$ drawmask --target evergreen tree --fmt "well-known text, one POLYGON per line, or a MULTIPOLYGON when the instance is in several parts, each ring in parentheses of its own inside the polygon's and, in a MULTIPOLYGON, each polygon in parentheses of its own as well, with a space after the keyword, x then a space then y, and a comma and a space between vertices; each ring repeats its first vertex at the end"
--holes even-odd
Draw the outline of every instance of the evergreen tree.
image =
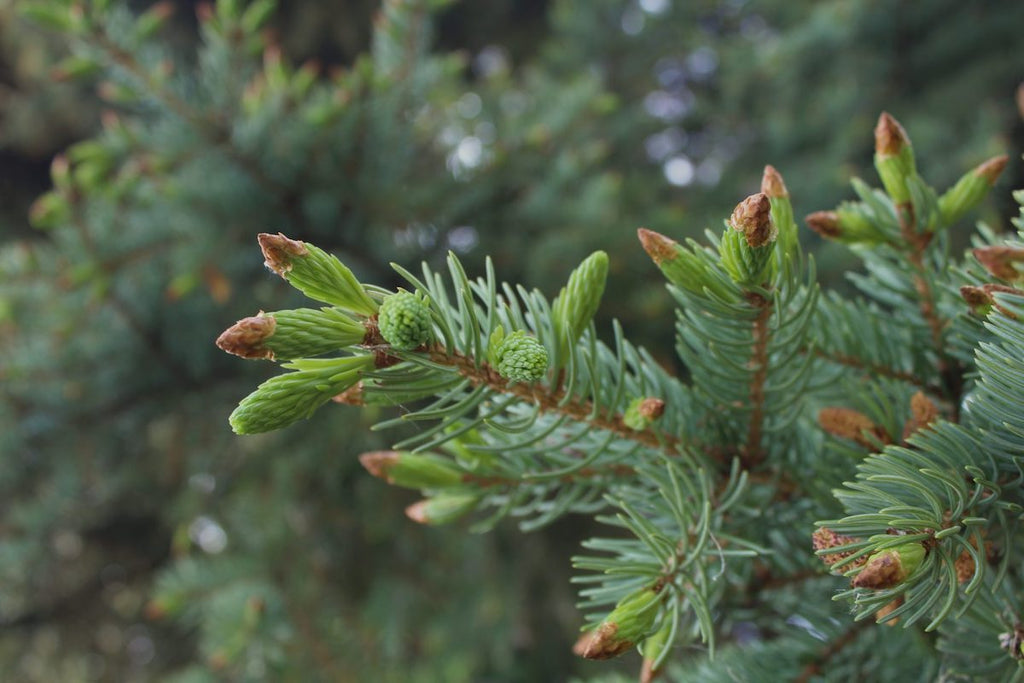
MULTIPOLYGON (((59 148, 97 117, 89 85, 98 82, 103 129, 55 157, 51 190, 31 208, 37 234, 18 221, 24 190, 3 211, 14 229, 0 251, 0 422, 5 522, 0 560, 0 662, 14 680, 149 679, 174 671, 183 680, 550 680, 609 668, 572 662, 567 643, 579 620, 567 607, 570 554, 591 515, 561 516, 567 510, 614 510, 605 493, 629 504, 669 471, 655 458, 632 473, 608 462, 657 452, 648 434, 743 433, 744 408, 715 412, 721 396, 700 393, 731 366, 721 344, 710 363, 694 334, 720 334, 710 323, 680 340, 681 361, 665 347, 673 305, 632 235, 637 224, 682 242, 750 188, 760 158, 779 160, 806 211, 833 200, 835 168, 864 161, 865 115, 891 105, 921 133, 917 150, 940 187, 953 182, 952 169, 993 152, 1006 108, 992 100, 1014 71, 997 42, 932 40, 935 31, 903 30, 904 74, 919 74, 907 90, 878 75, 860 79, 862 98, 830 111, 847 120, 802 127, 803 89, 783 88, 789 76, 821 62, 815 41, 828 37, 836 52, 888 42, 875 28, 893 9, 886 2, 855 7, 857 21, 834 20, 850 3, 787 3, 771 8, 712 3, 552 2, 548 21, 492 37, 476 29, 502 23, 469 3, 388 0, 368 29, 369 3, 244 3, 200 4, 196 26, 166 3, 129 8, 108 0, 3 3, 4 51, 20 86, 4 96, 4 146, 38 155, 59 148), (300 428, 240 439, 225 426, 232 405, 270 372, 232 362, 210 343, 226 322, 267 310, 243 327, 249 338, 274 330, 258 354, 295 364, 301 382, 331 368, 301 357, 363 342, 362 318, 403 287, 414 299, 442 285, 419 286, 383 264, 426 260, 433 272, 446 272, 455 250, 475 277, 489 252, 496 274, 555 294, 572 264, 595 250, 555 302, 513 289, 474 342, 473 309, 428 294, 430 345, 449 344, 498 373, 468 401, 465 426, 494 410, 486 426, 455 435, 430 430, 417 395, 367 393, 363 412, 330 403, 300 428), (266 275, 251 240, 260 231, 286 235, 340 255, 350 269, 314 291, 330 300, 296 314, 304 299, 266 275), (483 537, 415 528, 400 515, 410 496, 365 476, 355 455, 365 451, 364 464, 396 483, 443 492, 476 461, 468 489, 412 508, 421 520, 502 504, 545 533, 519 536, 508 522, 483 537), (577 439, 549 457, 526 449, 517 463, 480 457, 497 444, 523 441, 540 424, 552 430, 533 445, 577 439), (566 420, 527 409, 534 387, 562 388, 566 420), (627 361, 621 394, 591 397, 613 356, 627 361), (445 450, 415 457, 388 449, 396 440, 446 437, 445 450), (955 149, 936 127, 953 99, 972 107, 949 115, 966 132, 955 149), (352 310, 331 298, 336 285, 379 284, 352 310), (60 88, 38 88, 48 54, 60 52, 60 88), (400 435, 369 433, 369 425, 404 413, 400 435), (626 342, 622 330, 652 346, 649 356, 626 342), (12 23, 15 9, 46 32, 12 23), (579 446, 590 445, 594 463, 579 465, 579 446), (581 422, 588 398, 603 412, 581 422), (598 310, 595 296, 606 276, 611 283, 598 310), (956 71, 955 98, 940 78, 956 71), (658 366, 680 366, 686 384, 658 366), (310 57, 341 66, 318 70, 310 57)), ((788 454, 803 474, 776 487, 790 504, 753 523, 766 538, 742 537, 752 550, 786 548, 786 557, 803 557, 811 521, 844 513, 828 491, 853 476, 853 465, 912 404, 903 383, 915 376, 948 419, 955 404, 931 373, 940 359, 890 351, 891 325, 869 306, 819 296, 797 260, 766 268, 792 332, 828 327, 837 335, 819 345, 856 361, 857 347, 840 333, 849 326, 873 330, 871 369, 899 368, 891 384, 837 396, 818 384, 841 374, 803 349, 766 377, 767 393, 785 394, 807 449, 788 454), (806 424, 818 405, 859 409, 875 442, 830 442, 830 477, 808 481, 822 434, 806 424), (813 375, 806 397, 788 392, 813 375)), ((714 667, 733 666, 733 643, 807 662, 823 652, 815 637, 847 638, 838 624, 809 611, 836 581, 823 576, 772 597, 778 614, 815 623, 805 634, 765 628, 756 580, 773 589, 790 568, 776 556, 730 563, 709 596, 698 582, 692 600, 708 599, 754 575, 746 603, 707 603, 721 647, 714 667)), ((963 334, 963 304, 942 286, 966 283, 977 307, 1013 310, 976 265, 955 277, 935 276, 958 365, 970 371, 980 328, 963 334)), ((685 260, 723 287, 718 308, 677 282, 681 308, 697 321, 707 309, 720 324, 751 301, 729 299, 740 265, 725 279, 709 254, 690 245, 685 260)), ((713 488, 712 539, 742 523, 777 475, 777 449, 760 465, 743 462, 754 481, 728 512, 713 488)), ((1006 29, 1021 10, 1014 2, 969 9, 938 4, 962 31, 1006 29)), ((681 486, 720 483, 729 450, 709 463, 678 434, 674 447, 705 469, 676 471, 681 486)), ((417 341, 392 320, 367 340, 383 360, 417 350, 389 351, 396 339, 417 341)), ((360 360, 319 379, 314 404, 365 369, 360 360)), ((867 631, 848 654, 877 642, 880 662, 906 641, 867 631)), ((452 402, 463 395, 448 370, 436 377, 452 402)), ((914 11, 907 25, 936 27, 939 14, 914 11)), ((656 521, 667 505, 652 497, 638 514, 656 521)), ((900 340, 933 343, 917 322, 900 340)), ((408 361, 380 371, 407 382, 408 361)), ((749 398, 741 383, 724 382, 720 391, 749 398)), ((858 59, 850 52, 835 73, 855 72, 858 59)), ((782 430, 783 418, 771 413, 764 429, 782 430)), ((735 235, 722 253, 745 254, 735 235)), ((704 520, 688 500, 682 519, 704 520)), ((477 305, 490 306, 491 294, 474 289, 477 305)), ((300 390, 291 407, 312 408, 300 390)), ((635 547, 619 539, 594 549, 635 547)), ((599 589, 586 611, 601 613, 599 589)), ((874 275, 891 282, 884 259, 874 275)), ((846 220, 867 210, 840 207, 846 220)))

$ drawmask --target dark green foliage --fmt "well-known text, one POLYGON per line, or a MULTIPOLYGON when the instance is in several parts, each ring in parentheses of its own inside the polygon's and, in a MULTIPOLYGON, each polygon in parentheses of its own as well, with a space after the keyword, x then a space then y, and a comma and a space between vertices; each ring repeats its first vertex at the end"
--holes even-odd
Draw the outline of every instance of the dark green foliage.
MULTIPOLYGON (((937 520, 932 498, 960 509, 962 522, 911 578, 903 625, 923 608, 929 578, 945 590, 930 608, 947 606, 959 547, 981 564, 981 527, 999 552, 1013 545, 1016 424, 1001 402, 1020 387, 1002 371, 1021 355, 1007 314, 1021 306, 977 261, 954 258, 968 230, 935 237, 922 264, 944 326, 942 355, 901 255, 889 201, 858 183, 859 201, 838 209, 884 247, 854 250, 867 262, 863 299, 818 293, 811 265, 798 256, 791 208, 771 197, 779 244, 755 259, 743 235, 729 233, 737 278, 715 264, 722 234, 689 242, 752 190, 765 159, 784 170, 800 213, 834 204, 848 175, 870 175, 870 118, 889 107, 913 133, 918 166, 941 191, 987 155, 1018 148, 1010 100, 1021 62, 1005 48, 1022 18, 1020 3, 715 3, 549 2, 525 25, 510 21, 528 3, 358 2, 217 1, 191 18, 165 4, 23 0, 0 8, 4 48, 3 155, 24 155, 5 185, 0 272, 0 484, 5 512, 0 551, 0 668, 14 680, 557 680, 609 670, 573 661, 569 649, 583 618, 570 608, 570 555, 582 570, 585 620, 597 626, 623 598, 657 580, 663 563, 695 572, 650 627, 672 642, 716 643, 716 670, 756 671, 765 653, 800 671, 849 625, 848 604, 826 602, 842 581, 826 577, 807 549, 814 521, 833 518, 841 529, 866 529, 860 550, 873 553, 892 520, 912 531, 937 520), (432 355, 359 348, 378 303, 399 286, 429 294, 436 345, 461 354, 462 370, 489 356, 493 327, 543 346, 547 370, 474 384, 432 355), (278 327, 263 343, 278 361, 358 352, 359 377, 305 361, 280 379, 217 351, 212 341, 225 326, 264 308, 278 327), (908 484, 875 481, 888 467, 911 468, 919 451, 999 487, 991 496, 939 469, 904 508, 870 520, 845 519, 873 499, 906 493, 908 484), (293 293, 263 268, 253 235, 265 230, 314 244, 321 281, 284 276, 330 309, 293 293), (430 453, 431 467, 394 480, 426 486, 423 502, 365 475, 355 455, 393 444, 430 453), (697 270, 666 294, 632 235, 638 225, 674 235, 697 270), (233 406, 260 382, 295 402, 246 426, 269 428, 320 412, 281 433, 236 438, 227 423, 233 406), (752 341, 759 302, 770 303, 762 433, 751 437, 750 386, 758 368, 733 356, 752 341), (877 428, 859 439, 820 433, 811 405, 858 410, 877 428), (933 437, 901 440, 918 389, 931 396, 946 419, 933 437), (412 525, 401 514, 434 523, 464 518, 485 537, 412 525), (977 314, 966 314, 960 285, 981 291, 977 314), (660 417, 639 416, 639 406, 654 396, 665 400, 660 417), (612 255, 576 272, 570 270, 598 247, 612 255), (789 591, 774 581, 810 572, 815 577, 789 591), (670 349, 674 304, 679 306, 677 360, 670 349), (385 264, 429 262, 415 277, 385 264), (531 392, 560 389, 538 411, 531 392), (399 428, 386 439, 368 428, 375 423, 399 428), (543 533, 521 536, 505 519, 543 533), (956 393, 970 399, 953 420, 956 393), (796 614, 816 628, 786 624, 796 614)), ((1000 644, 1015 633, 1019 580, 1011 553, 993 552, 994 563, 954 602, 938 633, 947 673, 1001 677, 1014 670, 1000 644)), ((869 627, 828 665, 835 677, 933 676, 939 667, 924 628, 935 609, 907 630, 869 627)), ((942 223, 978 215, 963 208, 987 191, 969 174, 955 196, 911 186, 914 208, 942 223)), ((679 669, 680 648, 653 654, 677 678, 715 675, 679 669)), ((857 594, 854 610, 870 624, 875 598, 857 594)), ((283 405, 266 390, 244 408, 283 405)), ((975 247, 1001 242, 997 225, 977 238, 975 247)))

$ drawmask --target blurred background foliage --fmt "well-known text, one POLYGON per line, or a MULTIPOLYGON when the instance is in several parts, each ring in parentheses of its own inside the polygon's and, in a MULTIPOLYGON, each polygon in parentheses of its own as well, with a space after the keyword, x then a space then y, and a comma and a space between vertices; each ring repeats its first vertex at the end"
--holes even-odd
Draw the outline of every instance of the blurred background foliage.
MULTIPOLYGON (((366 281, 395 285, 388 263, 439 262, 450 248, 478 266, 491 253, 501 277, 554 293, 572 266, 596 247, 613 254, 601 329, 617 316, 631 336, 671 363, 672 310, 657 273, 634 240, 639 225, 682 239, 718 225, 738 200, 757 189, 765 162, 784 173, 798 216, 836 204, 852 176, 871 177, 871 125, 883 108, 898 116, 914 139, 920 167, 946 173, 929 181, 945 188, 961 170, 1004 150, 1013 160, 984 217, 998 227, 1010 213, 1008 188, 1024 186, 1024 130, 1013 98, 1024 64, 1017 36, 1024 17, 1022 2, 738 0, 501 0, 485 3, 416 0, 219 3, 4 0, 0 4, 0 477, 0 670, 9 681, 173 680, 534 681, 608 675, 608 665, 579 661, 569 651, 581 621, 573 608, 568 559, 589 530, 572 519, 528 536, 507 525, 486 536, 416 526, 401 513, 414 498, 365 475, 354 456, 388 444, 368 429, 375 416, 339 406, 281 434, 236 438, 226 424, 227 413, 268 369, 236 363, 213 347, 213 338, 237 318, 298 303, 285 284, 264 272, 254 234, 279 230, 336 252, 366 281)), ((845 256, 826 250, 817 252, 831 285, 841 287, 845 256)))

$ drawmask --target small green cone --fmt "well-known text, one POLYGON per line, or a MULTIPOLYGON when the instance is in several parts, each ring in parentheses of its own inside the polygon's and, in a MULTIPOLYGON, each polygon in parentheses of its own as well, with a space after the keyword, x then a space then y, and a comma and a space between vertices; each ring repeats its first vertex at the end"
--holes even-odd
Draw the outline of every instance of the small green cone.
POLYGON ((504 338, 498 347, 496 353, 498 373, 503 377, 518 382, 533 382, 542 378, 548 367, 548 355, 546 349, 536 338, 529 336, 522 330, 517 330, 504 338))
POLYGON ((401 291, 384 299, 380 307, 377 324, 381 335, 395 350, 413 350, 427 343, 432 337, 432 323, 430 311, 424 298, 408 292, 401 291))
POLYGON ((589 256, 571 273, 567 283, 562 289, 552 305, 552 317, 561 344, 568 346, 576 342, 590 323, 597 311, 604 291, 608 272, 608 255, 603 251, 596 251, 589 256))

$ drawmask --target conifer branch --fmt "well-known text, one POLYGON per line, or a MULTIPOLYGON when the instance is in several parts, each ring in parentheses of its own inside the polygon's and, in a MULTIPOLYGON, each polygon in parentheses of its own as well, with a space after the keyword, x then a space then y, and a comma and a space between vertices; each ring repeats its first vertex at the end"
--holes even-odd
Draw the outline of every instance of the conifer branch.
POLYGON ((742 450, 744 466, 751 470, 760 463, 764 456, 761 443, 764 417, 765 387, 768 371, 768 347, 771 335, 768 325, 773 308, 771 301, 758 294, 750 294, 747 299, 759 311, 753 323, 753 345, 751 361, 753 372, 750 382, 750 396, 751 412, 746 443, 742 450))
POLYGON ((431 361, 450 366, 477 387, 485 387, 495 392, 514 396, 539 407, 542 412, 563 415, 572 419, 615 434, 621 438, 637 442, 643 445, 660 451, 670 456, 680 456, 683 451, 682 441, 676 437, 657 432, 649 427, 641 430, 635 430, 626 425, 621 413, 606 417, 594 413, 592 402, 566 399, 566 395, 563 389, 547 390, 538 384, 512 383, 487 362, 479 362, 459 352, 448 353, 441 344, 435 344, 430 348, 429 357, 431 361))

